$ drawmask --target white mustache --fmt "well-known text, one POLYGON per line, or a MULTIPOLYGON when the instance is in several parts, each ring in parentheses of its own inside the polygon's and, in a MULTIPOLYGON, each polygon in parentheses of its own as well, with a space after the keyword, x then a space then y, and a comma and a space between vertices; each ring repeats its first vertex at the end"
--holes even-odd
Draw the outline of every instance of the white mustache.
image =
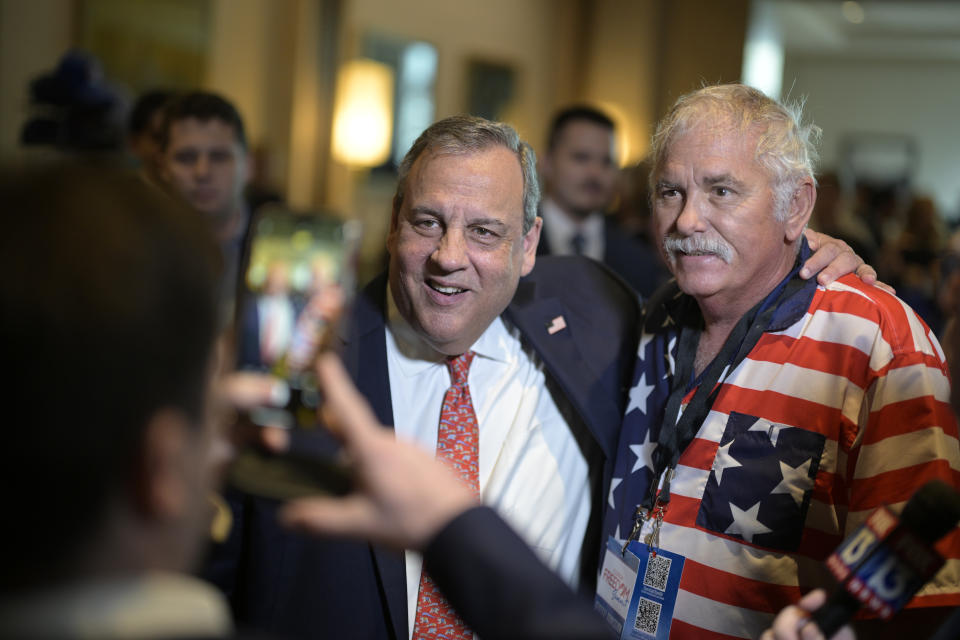
POLYGON ((665 251, 672 261, 676 260, 674 255, 679 252, 691 255, 714 254, 728 264, 732 262, 733 252, 729 244, 720 238, 701 235, 683 237, 671 232, 664 237, 663 244, 665 251))

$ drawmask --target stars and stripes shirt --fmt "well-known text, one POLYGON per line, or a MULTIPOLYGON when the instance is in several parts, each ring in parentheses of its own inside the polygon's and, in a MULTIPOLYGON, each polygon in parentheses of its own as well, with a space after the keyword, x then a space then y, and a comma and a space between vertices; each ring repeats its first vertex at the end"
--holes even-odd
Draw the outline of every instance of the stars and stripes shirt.
MULTIPOLYGON (((781 608, 798 600, 809 587, 831 584, 822 563, 832 550, 878 506, 886 503, 898 510, 922 484, 936 477, 960 488, 960 451, 956 419, 949 404, 950 384, 943 352, 933 334, 906 303, 849 275, 824 288, 812 282, 779 304, 769 327, 744 360, 724 378, 711 410, 678 461, 659 546, 686 557, 670 638, 757 638, 781 608)), ((679 313, 700 313, 691 299, 678 293, 657 308, 646 308, 636 372, 622 431, 605 515, 604 533, 621 539, 630 532, 636 506, 641 503, 653 478, 652 463, 677 356, 679 313)), ((960 606, 960 537, 955 530, 936 547, 948 559, 945 566, 910 606, 960 606)))

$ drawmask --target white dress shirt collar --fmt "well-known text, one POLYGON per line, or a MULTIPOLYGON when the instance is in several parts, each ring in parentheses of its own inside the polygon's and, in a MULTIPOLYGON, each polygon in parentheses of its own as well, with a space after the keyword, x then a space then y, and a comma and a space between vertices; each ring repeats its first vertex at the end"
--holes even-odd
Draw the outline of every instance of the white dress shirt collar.
POLYGON ((583 255, 599 261, 603 260, 605 249, 605 241, 604 216, 602 212, 594 212, 590 214, 582 221, 578 221, 569 216, 555 201, 548 197, 542 200, 540 214, 544 221, 543 229, 551 254, 556 255, 572 255, 571 240, 578 231, 584 237, 584 246, 583 255))

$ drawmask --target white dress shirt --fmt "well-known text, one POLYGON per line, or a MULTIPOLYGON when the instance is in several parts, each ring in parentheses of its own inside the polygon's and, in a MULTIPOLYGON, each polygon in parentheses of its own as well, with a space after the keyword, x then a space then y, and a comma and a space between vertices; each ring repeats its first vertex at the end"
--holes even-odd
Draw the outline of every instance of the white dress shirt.
MULTIPOLYGON (((469 372, 468 383, 479 426, 479 487, 482 502, 494 508, 558 574, 574 587, 579 576, 581 548, 591 509, 591 500, 587 461, 544 384, 543 363, 535 354, 523 351, 518 331, 497 317, 471 348, 476 353, 469 372)), ((444 357, 426 345, 400 316, 388 288, 388 323, 386 345, 393 412, 397 437, 416 443, 434 454, 443 397, 451 381, 444 357)), ((412 636, 422 561, 420 553, 406 551, 406 565, 409 632, 412 636)))
POLYGON ((604 214, 600 212, 593 212, 581 221, 573 219, 566 213, 553 201, 548 197, 542 201, 540 214, 543 219, 543 229, 551 255, 573 255, 572 240, 575 234, 579 232, 584 239, 584 248, 581 255, 603 262, 605 250, 605 227, 604 214))
POLYGON ((271 364, 279 358, 290 344, 295 318, 294 306, 286 294, 277 295, 261 295, 257 300, 257 309, 259 322, 260 350, 261 359, 264 363, 271 364))

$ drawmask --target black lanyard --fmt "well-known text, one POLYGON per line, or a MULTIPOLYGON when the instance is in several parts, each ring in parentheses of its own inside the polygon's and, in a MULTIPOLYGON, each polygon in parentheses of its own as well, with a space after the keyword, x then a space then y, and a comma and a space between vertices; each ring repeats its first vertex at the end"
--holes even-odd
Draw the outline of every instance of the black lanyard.
POLYGON ((711 409, 720 388, 717 384, 725 370, 732 372, 755 346, 770 324, 774 313, 780 304, 802 288, 805 282, 796 275, 796 269, 779 291, 761 301, 740 319, 726 340, 721 350, 706 370, 694 395, 680 416, 676 419, 693 373, 693 366, 701 332, 700 325, 681 324, 676 367, 658 438, 658 446, 653 453, 654 477, 641 506, 649 512, 655 505, 670 502, 669 483, 665 481, 658 497, 660 481, 665 471, 674 469, 681 454, 691 442, 711 409))

